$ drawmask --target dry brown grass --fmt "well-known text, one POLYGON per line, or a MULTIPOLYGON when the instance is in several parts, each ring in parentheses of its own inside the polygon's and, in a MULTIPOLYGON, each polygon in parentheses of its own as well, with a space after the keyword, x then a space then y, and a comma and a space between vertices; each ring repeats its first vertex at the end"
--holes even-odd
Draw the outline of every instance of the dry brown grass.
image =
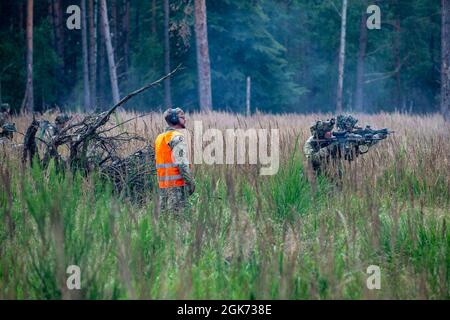
MULTIPOLYGON (((31 298, 62 297, 51 272, 55 256, 52 250, 43 255, 37 267, 30 263, 29 254, 39 252, 51 245, 44 240, 36 241, 38 224, 46 225, 35 211, 47 207, 57 209, 72 224, 64 226, 66 251, 65 259, 79 263, 89 271, 82 296, 86 298, 262 298, 450 298, 450 233, 447 226, 450 206, 450 128, 438 114, 425 116, 397 114, 357 115, 360 125, 370 124, 375 128, 387 127, 396 132, 350 164, 345 163, 343 185, 337 190, 329 180, 319 179, 315 190, 310 187, 303 168, 302 145, 309 135, 309 127, 313 121, 331 116, 322 114, 300 115, 274 115, 258 114, 248 117, 227 113, 187 114, 188 131, 196 120, 203 120, 203 128, 225 129, 230 128, 276 128, 280 130, 280 170, 275 176, 260 176, 255 165, 194 165, 194 172, 197 183, 197 193, 191 199, 187 218, 183 221, 156 215, 152 196, 145 208, 136 208, 124 199, 113 201, 110 194, 100 193, 91 177, 81 179, 82 188, 65 180, 59 181, 48 172, 41 174, 26 172, 21 175, 18 153, 2 154, 2 184, 8 187, 1 191, 3 221, 12 219, 17 227, 12 232, 6 223, 1 226, 0 266, 7 269, 17 265, 33 276, 24 277, 19 273, 10 274, 0 273, 0 297, 31 298), (369 264, 379 264, 383 272, 382 290, 370 291, 365 287, 366 269, 369 264), (60 199, 51 199, 53 183, 64 192, 60 199), (77 254, 76 243, 86 244, 85 250, 77 254), (83 229, 86 223, 96 230, 83 229), (65 206, 69 200, 75 208, 65 206), (14 256, 15 252, 23 252, 23 256, 14 256)), ((128 123, 122 129, 144 136, 151 144, 165 126, 160 113, 150 113, 128 123)), ((13 117, 19 132, 24 132, 31 121, 31 116, 13 117)), ((142 147, 142 142, 132 142, 123 147, 123 154, 129 154, 142 147)), ((120 112, 117 120, 124 121, 140 114, 120 112)), ((20 143, 22 136, 16 135, 15 142, 20 143)))

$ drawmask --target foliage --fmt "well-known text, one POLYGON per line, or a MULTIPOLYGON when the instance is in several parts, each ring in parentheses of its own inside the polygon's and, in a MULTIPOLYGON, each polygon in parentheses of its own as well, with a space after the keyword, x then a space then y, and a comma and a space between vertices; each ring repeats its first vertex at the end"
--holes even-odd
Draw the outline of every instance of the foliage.
MULTIPOLYGON (((290 112, 327 112, 334 109, 337 77, 337 57, 340 27, 340 1, 292 0, 248 0, 244 1, 216 0, 207 2, 209 45, 212 76, 213 103, 216 110, 245 112, 246 76, 252 79, 251 108, 275 113, 290 112)), ((418 112, 436 111, 438 106, 440 70, 440 5, 438 1, 413 0, 401 0, 394 2, 380 2, 382 25, 381 30, 369 30, 365 68, 364 103, 367 112, 400 110, 418 112), (400 33, 393 26, 394 19, 400 19, 400 33), (399 36, 399 53, 395 49, 395 38, 399 36), (395 72, 399 60, 402 66, 395 72)), ((35 98, 37 110, 46 109, 55 104, 70 109, 76 109, 82 100, 81 31, 63 28, 65 58, 55 55, 54 30, 45 2, 35 2, 35 98)), ((115 50, 119 71, 119 84, 122 95, 163 73, 163 20, 162 3, 156 2, 155 13, 151 1, 132 1, 130 8, 130 48, 128 57, 124 57, 123 40, 119 31, 115 50), (128 70, 124 69, 124 60, 130 61, 128 70)), ((185 69, 172 80, 174 103, 190 110, 197 110, 198 106, 193 1, 185 0, 172 0, 170 6, 171 66, 182 63, 185 69)), ((17 110, 21 104, 25 83, 25 26, 18 26, 20 15, 24 16, 24 1, 2 1, 0 8, 9 18, 0 20, 0 68, 12 63, 14 67, 2 76, 2 98, 17 110)), ((359 25, 361 13, 366 9, 361 1, 350 1, 348 11, 346 59, 344 81, 344 108, 351 111, 354 101, 356 65, 359 45, 359 25)), ((102 48, 100 32, 97 37, 98 55, 97 96, 101 110, 112 104, 106 58, 100 59, 102 48)), ((140 96, 129 108, 143 111, 158 110, 163 106, 163 87, 140 96)), ((117 13, 122 17, 121 1, 117 1, 117 13)), ((124 27, 119 18, 117 29, 124 27)))

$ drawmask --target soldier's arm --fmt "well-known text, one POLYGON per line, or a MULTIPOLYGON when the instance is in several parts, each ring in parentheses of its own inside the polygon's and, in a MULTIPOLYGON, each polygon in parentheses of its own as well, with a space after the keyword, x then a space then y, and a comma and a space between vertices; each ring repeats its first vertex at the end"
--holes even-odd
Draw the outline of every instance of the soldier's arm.
POLYGON ((187 145, 185 141, 183 136, 177 135, 170 141, 169 145, 172 150, 172 153, 174 157, 175 162, 179 168, 180 174, 185 181, 189 186, 194 187, 195 183, 189 165, 189 161, 187 157, 187 145))
POLYGON ((307 159, 314 161, 319 161, 329 155, 329 148, 327 147, 322 148, 317 151, 315 151, 315 150, 312 144, 313 144, 313 137, 310 137, 306 142, 303 149, 305 155, 307 159))
POLYGON ((312 137, 310 137, 305 143, 303 149, 305 155, 307 159, 311 159, 314 153, 314 150, 312 146, 312 137))

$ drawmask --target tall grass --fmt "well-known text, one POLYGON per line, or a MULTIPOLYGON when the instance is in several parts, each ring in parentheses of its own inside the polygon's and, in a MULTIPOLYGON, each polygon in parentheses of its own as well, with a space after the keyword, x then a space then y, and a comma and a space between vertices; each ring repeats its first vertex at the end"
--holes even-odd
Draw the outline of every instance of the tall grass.
MULTIPOLYGON (((217 114, 193 114, 189 119, 203 120, 205 128, 262 127, 280 128, 280 170, 275 176, 259 176, 257 167, 248 165, 194 165, 197 189, 183 218, 161 214, 155 203, 155 192, 149 189, 147 205, 141 207, 113 194, 110 186, 94 175, 86 177, 74 174, 57 175, 52 165, 44 172, 36 165, 31 168, 21 167, 19 150, 0 148, 0 298, 5 299, 328 299, 418 298, 450 299, 450 232, 448 226, 450 203, 450 129, 438 116, 419 117, 396 114, 360 115, 361 120, 377 127, 386 126, 397 131, 395 135, 380 143, 367 154, 344 166, 344 178, 340 187, 324 178, 310 184, 300 147, 306 139, 311 121, 321 116, 269 115, 242 116, 217 114), (68 290, 66 269, 70 264, 81 267, 81 290, 68 290), (370 291, 366 286, 368 265, 378 265, 381 269, 381 289, 370 291)), ((129 124, 127 129, 147 136, 150 143, 164 126, 158 115, 152 114, 129 124)), ((15 119, 19 131, 23 131, 30 117, 22 116, 15 119)), ((141 145, 127 145, 123 153, 131 153, 141 145)), ((134 114, 120 113, 119 118, 129 118, 134 114)))

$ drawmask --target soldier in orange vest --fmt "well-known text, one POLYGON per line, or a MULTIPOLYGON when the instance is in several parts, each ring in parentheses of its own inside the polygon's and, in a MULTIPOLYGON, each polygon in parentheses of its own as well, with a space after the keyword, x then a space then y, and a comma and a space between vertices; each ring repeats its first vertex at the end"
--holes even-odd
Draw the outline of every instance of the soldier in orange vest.
POLYGON ((190 163, 188 157, 188 150, 185 138, 179 129, 184 129, 186 121, 183 110, 179 108, 170 108, 164 112, 164 117, 169 126, 156 138, 155 145, 155 153, 156 167, 160 196, 160 207, 162 211, 169 211, 177 213, 181 213, 185 206, 187 197, 193 193, 195 189, 195 184, 192 176, 190 163))

